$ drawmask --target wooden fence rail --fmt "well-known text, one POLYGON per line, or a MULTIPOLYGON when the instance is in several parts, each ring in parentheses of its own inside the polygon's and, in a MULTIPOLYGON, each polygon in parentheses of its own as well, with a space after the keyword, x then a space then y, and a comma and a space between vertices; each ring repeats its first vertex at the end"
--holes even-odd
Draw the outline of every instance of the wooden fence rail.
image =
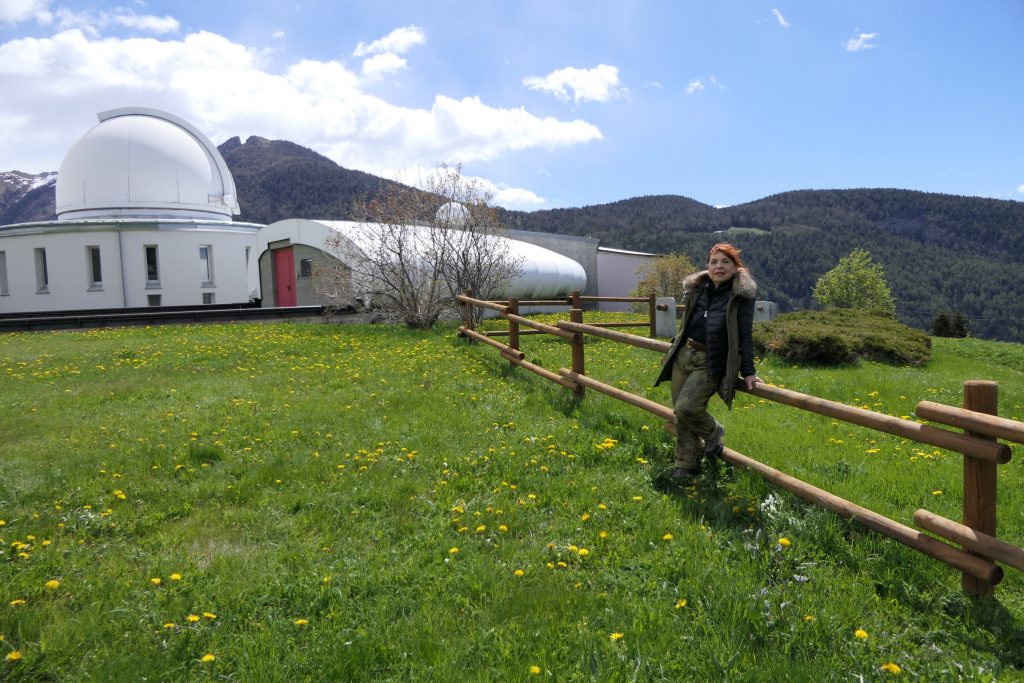
MULTIPOLYGON (((758 473, 768 481, 808 501, 861 524, 962 571, 962 588, 972 596, 991 597, 1004 572, 996 560, 1024 572, 1024 549, 996 538, 996 466, 1010 461, 1011 449, 996 438, 1024 444, 1024 423, 996 416, 997 383, 973 380, 964 384, 964 408, 923 401, 916 404, 918 417, 965 430, 960 433, 761 383, 747 392, 758 397, 923 443, 964 454, 964 515, 962 524, 919 508, 913 515, 916 526, 963 547, 959 548, 841 498, 726 447, 721 456, 725 461, 758 473)), ((586 387, 649 412, 664 420, 667 431, 674 432, 674 414, 672 408, 593 379, 585 374, 584 339, 585 334, 662 353, 669 351, 668 342, 610 329, 605 325, 584 324, 580 302, 590 300, 650 301, 652 335, 655 304, 653 299, 571 296, 570 318, 549 326, 518 315, 520 301, 492 302, 473 298, 469 293, 457 298, 467 309, 465 326, 459 328, 459 335, 494 346, 506 360, 570 389, 579 397, 586 387), (528 362, 519 347, 519 334, 550 334, 571 342, 572 369, 561 368, 557 374, 528 362), (469 308, 475 306, 495 310, 509 321, 509 330, 482 334, 471 328, 469 308), (488 337, 500 334, 509 335, 509 344, 503 344, 488 337), (520 324, 533 329, 519 332, 520 324)), ((740 382, 736 389, 747 391, 740 382)))

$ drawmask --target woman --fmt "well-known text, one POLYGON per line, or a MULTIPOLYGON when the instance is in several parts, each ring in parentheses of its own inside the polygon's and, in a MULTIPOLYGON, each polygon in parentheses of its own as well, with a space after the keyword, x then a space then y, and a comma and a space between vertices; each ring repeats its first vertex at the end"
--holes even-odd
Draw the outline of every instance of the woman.
POLYGON ((670 378, 677 437, 675 448, 675 467, 670 478, 679 481, 689 480, 700 471, 701 456, 717 457, 723 449, 724 428, 707 410, 709 400, 716 391, 730 409, 734 397, 737 377, 741 376, 747 391, 760 381, 754 368, 752 330, 756 284, 740 257, 740 250, 728 243, 718 243, 710 249, 706 270, 688 276, 684 281, 684 314, 679 333, 664 360, 655 386, 670 378), (703 451, 699 451, 701 438, 704 443, 703 451))

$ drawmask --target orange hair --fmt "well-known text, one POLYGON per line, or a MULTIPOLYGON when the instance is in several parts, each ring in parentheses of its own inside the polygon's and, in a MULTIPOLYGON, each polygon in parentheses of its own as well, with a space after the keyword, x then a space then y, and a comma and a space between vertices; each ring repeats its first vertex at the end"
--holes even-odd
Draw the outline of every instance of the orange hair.
POLYGON ((708 261, 716 251, 721 253, 728 257, 738 268, 746 268, 740 256, 741 250, 729 243, 718 243, 709 250, 708 261))

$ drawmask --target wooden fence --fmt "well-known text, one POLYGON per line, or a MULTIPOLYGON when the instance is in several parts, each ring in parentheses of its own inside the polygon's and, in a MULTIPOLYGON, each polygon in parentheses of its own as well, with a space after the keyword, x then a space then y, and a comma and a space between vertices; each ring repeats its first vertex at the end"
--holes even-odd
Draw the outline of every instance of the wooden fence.
MULTIPOLYGON (((921 418, 964 430, 960 432, 899 418, 761 383, 748 392, 757 397, 964 454, 964 507, 962 524, 920 508, 913 516, 914 524, 936 536, 928 535, 777 470, 727 447, 720 456, 725 462, 757 472, 773 484, 801 498, 861 524, 960 570, 964 592, 977 597, 991 597, 1004 572, 997 562, 1024 571, 1024 549, 996 538, 997 467, 1010 461, 1011 449, 997 438, 1024 444, 1024 423, 997 416, 998 384, 990 381, 965 381, 963 408, 922 401, 917 404, 916 413, 921 418)), ((582 398, 586 387, 645 410, 665 420, 665 430, 675 433, 673 409, 591 378, 585 374, 584 337, 590 335, 662 353, 669 351, 669 342, 622 332, 604 326, 584 324, 580 302, 591 297, 575 299, 568 319, 549 325, 519 316, 517 301, 497 302, 476 299, 468 294, 457 297, 464 307, 464 325, 459 328, 460 336, 492 346, 509 362, 566 387, 582 398), (571 344, 571 367, 554 372, 528 362, 518 343, 523 325, 535 334, 551 334, 571 344), (494 310, 509 322, 507 345, 473 328, 472 306, 494 310)), ((651 331, 653 335, 654 301, 650 299, 651 331)), ((740 381, 736 390, 747 391, 740 381)))

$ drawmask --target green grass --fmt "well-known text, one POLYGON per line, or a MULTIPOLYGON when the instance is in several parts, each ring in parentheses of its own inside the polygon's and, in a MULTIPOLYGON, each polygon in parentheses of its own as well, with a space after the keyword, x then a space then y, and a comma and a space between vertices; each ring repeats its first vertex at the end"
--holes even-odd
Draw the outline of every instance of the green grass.
MULTIPOLYGON (((0 661, 3 680, 261 680, 561 680, 880 680, 896 677, 879 667, 894 662, 906 678, 934 680, 1020 680, 1024 675, 1024 586, 1020 572, 1009 568, 993 602, 965 599, 955 570, 778 491, 750 472, 704 477, 692 488, 671 491, 655 484, 671 459, 671 441, 653 416, 592 392, 576 402, 566 390, 499 359, 493 349, 456 338, 453 327, 418 333, 390 326, 270 324, 171 327, 0 335, 0 656, 17 650, 20 661, 0 661)), ((714 399, 730 447, 907 524, 917 506, 957 519, 961 508, 961 456, 741 395, 731 412, 714 399)), ((870 363, 829 370, 761 362, 761 377, 792 389, 896 415, 911 415, 918 399, 958 405, 966 378, 1000 381, 1000 414, 1024 418, 1024 346, 936 338, 930 363, 904 369, 870 363)), ((587 372, 596 378, 667 404, 668 387, 651 388, 658 355, 600 340, 587 340, 587 372)), ((1017 459, 1000 469, 999 536, 1024 544, 1021 466, 1017 459)), ((570 363, 567 344, 531 335, 521 341, 529 360, 555 370, 570 363)))

